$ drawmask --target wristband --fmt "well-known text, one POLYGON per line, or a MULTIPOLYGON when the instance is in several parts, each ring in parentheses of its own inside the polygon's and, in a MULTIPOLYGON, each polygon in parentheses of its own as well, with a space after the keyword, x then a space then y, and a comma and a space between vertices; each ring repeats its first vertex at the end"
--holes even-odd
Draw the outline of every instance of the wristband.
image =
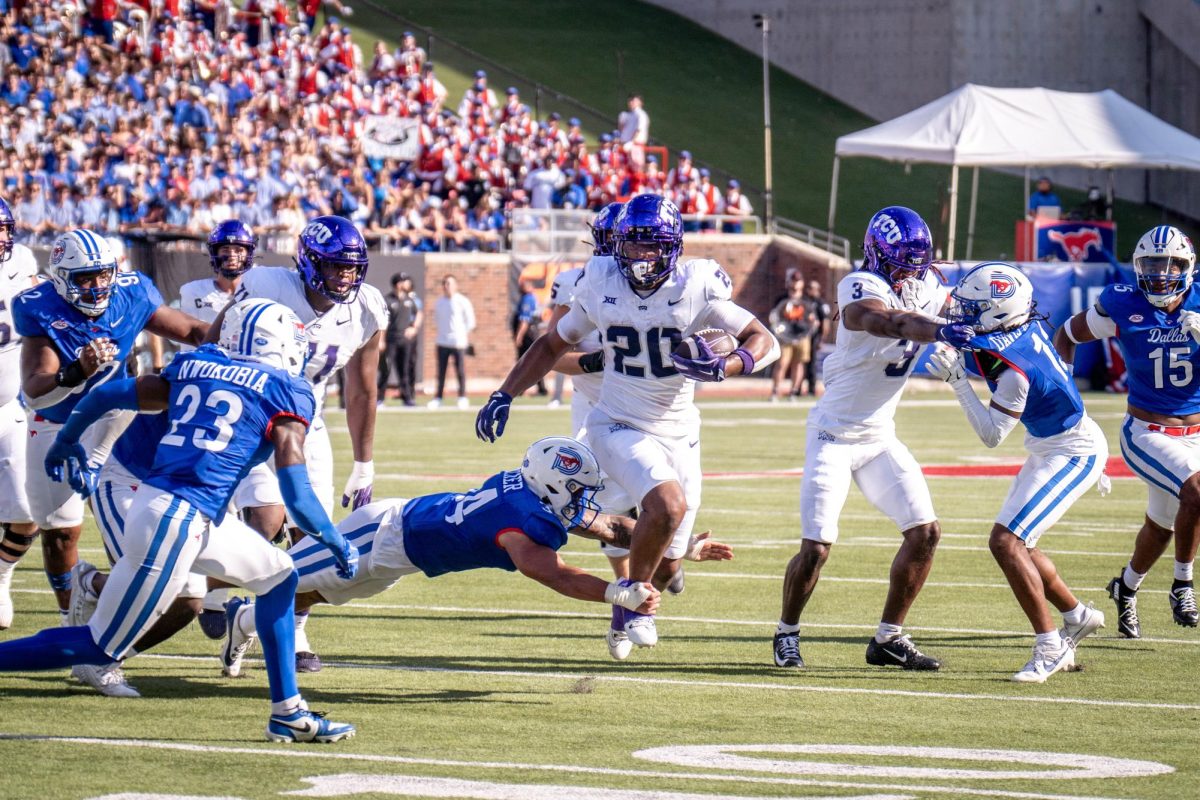
POLYGON ((74 388, 84 383, 87 379, 80 360, 76 359, 67 365, 63 367, 55 375, 56 385, 69 388, 74 388))
POLYGON ((753 372, 755 365, 755 361, 752 355, 744 348, 740 347, 734 351, 732 355, 739 357, 742 363, 742 375, 748 375, 753 372))
POLYGON ((601 349, 581 356, 578 361, 581 371, 585 374, 600 372, 604 369, 604 351, 601 349))

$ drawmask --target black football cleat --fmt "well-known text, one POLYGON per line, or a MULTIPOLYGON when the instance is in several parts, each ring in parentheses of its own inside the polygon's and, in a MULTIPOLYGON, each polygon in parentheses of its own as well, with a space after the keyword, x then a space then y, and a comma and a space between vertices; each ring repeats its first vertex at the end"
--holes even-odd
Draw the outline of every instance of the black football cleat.
POLYGON ((928 671, 940 670, 941 662, 920 652, 913 643, 910 636, 906 634, 881 644, 872 637, 866 650, 866 663, 877 666, 898 666, 905 670, 928 671))
POLYGON ((296 652, 296 672, 301 673, 316 673, 322 671, 322 664, 318 655, 312 652, 296 652))
MULTIPOLYGON (((1108 584, 1107 591, 1116 604, 1118 613, 1118 633, 1123 637, 1133 639, 1140 639, 1140 622, 1137 611, 1137 600, 1136 591, 1131 591, 1123 582, 1121 576, 1117 576, 1108 584)), ((1172 607, 1174 610, 1174 599, 1172 595, 1172 607)))
POLYGON ((800 654, 798 644, 798 633, 783 633, 777 632, 774 636, 774 662, 777 667, 798 668, 804 668, 805 664, 800 654))
POLYGON ((1169 594, 1170 607, 1175 621, 1178 625, 1185 627, 1196 627, 1200 618, 1192 581, 1180 581, 1176 580, 1173 584, 1169 594))

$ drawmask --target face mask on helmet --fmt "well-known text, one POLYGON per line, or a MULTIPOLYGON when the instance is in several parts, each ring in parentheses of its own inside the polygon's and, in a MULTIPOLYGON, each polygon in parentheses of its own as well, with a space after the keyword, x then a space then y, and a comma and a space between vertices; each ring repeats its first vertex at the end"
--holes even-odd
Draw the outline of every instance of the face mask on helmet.
POLYGON ((1135 269, 1139 287, 1152 303, 1158 304, 1156 300, 1166 303, 1187 289, 1191 282, 1191 267, 1185 258, 1166 256, 1145 256, 1135 260, 1135 269))
POLYGON ((613 256, 614 243, 613 238, 613 226, 623 204, 614 202, 606 206, 598 212, 591 226, 590 225, 593 241, 593 255, 600 256, 613 256))
POLYGON ((0 220, 0 263, 6 262, 11 259, 15 242, 14 237, 15 225, 13 221, 9 220, 0 220))
POLYGON ((236 244, 224 244, 216 248, 216 252, 212 254, 212 265, 216 273, 227 279, 232 280, 244 274, 251 264, 252 252, 250 248, 244 245, 236 244))
POLYGON ((624 275, 635 288, 644 289, 654 288, 665 280, 673 268, 677 249, 661 241, 626 241, 617 242, 615 254, 624 275))
POLYGON ((301 234, 297 266, 308 287, 335 303, 350 303, 355 300, 366 275, 368 259, 365 241, 349 221, 338 217, 319 217, 310 222, 301 234))
POLYGON ((529 488, 545 503, 551 507, 568 528, 589 526, 602 509, 594 498, 603 487, 595 457, 585 445, 565 437, 548 437, 531 445, 523 461, 521 471, 529 488))
POLYGON ((66 278, 69 287, 67 301, 89 316, 100 316, 108 306, 111 296, 112 284, 117 273, 116 264, 110 267, 92 270, 72 270, 66 278))

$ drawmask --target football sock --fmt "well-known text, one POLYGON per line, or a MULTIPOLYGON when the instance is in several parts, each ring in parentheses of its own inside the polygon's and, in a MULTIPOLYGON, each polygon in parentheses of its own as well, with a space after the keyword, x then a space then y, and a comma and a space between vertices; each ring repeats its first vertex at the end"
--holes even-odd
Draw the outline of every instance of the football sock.
POLYGON ((881 622, 874 637, 876 642, 882 644, 901 636, 902 626, 884 622, 881 622))
POLYGON ((255 604, 247 604, 238 609, 234 622, 239 632, 246 636, 251 636, 256 635, 257 631, 256 624, 256 617, 254 613, 255 604))
POLYGON ((260 635, 272 702, 279 703, 299 695, 295 669, 295 622, 293 609, 298 576, 294 569, 285 580, 266 593, 259 595, 255 604, 255 623, 260 635))
POLYGON ((294 632, 295 648, 296 652, 313 652, 305 631, 309 615, 307 610, 303 612, 295 614, 295 625, 294 632))
POLYGON ((215 611, 219 612, 224 610, 224 605, 228 598, 229 588, 220 588, 209 591, 203 599, 202 604, 203 611, 215 611))
POLYGON ((0 643, 0 672, 59 669, 80 664, 103 665, 111 662, 112 658, 97 646, 93 640, 90 628, 84 626, 45 629, 33 636, 0 643))
POLYGON ((301 710, 305 707, 300 695, 297 694, 282 701, 271 703, 271 712, 273 716, 288 716, 301 710))
POLYGON ((0 558, 0 574, 6 573, 12 571, 17 563, 13 561, 8 561, 0 558))
POLYGON ((1193 582, 1193 562, 1184 562, 1174 561, 1174 577, 1176 581, 1193 582))
POLYGON ((1062 649, 1064 643, 1058 630, 1053 630, 1049 632, 1036 635, 1036 646, 1044 650, 1057 651, 1062 649))
POLYGON ((1072 625, 1080 623, 1083 619, 1087 610, 1085 606, 1081 603, 1077 603, 1077 605, 1072 609, 1063 613, 1063 618, 1065 622, 1072 625))
POLYGON ((60 618, 60 626, 66 627, 66 623, 69 615, 69 610, 60 608, 58 611, 60 618))
POLYGON ((610 628, 615 631, 623 631, 625 619, 623 611, 624 611, 623 607, 614 605, 612 607, 610 628))
POLYGON ((777 633, 784 634, 794 634, 799 632, 800 628, 800 623, 790 624, 780 621, 777 626, 777 633))
POLYGON ((1135 593, 1139 588, 1147 573, 1138 573, 1132 569, 1132 565, 1127 565, 1124 569, 1122 576, 1122 581, 1126 588, 1135 593))

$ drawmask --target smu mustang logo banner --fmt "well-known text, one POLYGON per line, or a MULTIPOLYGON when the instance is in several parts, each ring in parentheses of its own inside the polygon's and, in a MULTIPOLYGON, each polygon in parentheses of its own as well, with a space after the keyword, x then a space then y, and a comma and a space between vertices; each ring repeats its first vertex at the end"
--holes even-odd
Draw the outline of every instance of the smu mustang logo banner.
POLYGON ((559 448, 553 464, 554 469, 565 475, 573 475, 579 473, 582 467, 582 458, 578 452, 569 448, 559 448))
POLYGON ((1111 221, 1093 221, 1081 222, 1044 220, 1038 222, 1036 243, 1038 259, 1054 258, 1054 260, 1074 262, 1109 262, 1109 254, 1115 253, 1115 227, 1111 221))
POLYGON ((990 279, 990 293, 992 298, 997 299, 1002 299, 1010 297, 1016 294, 1017 285, 1002 273, 993 273, 990 279))

